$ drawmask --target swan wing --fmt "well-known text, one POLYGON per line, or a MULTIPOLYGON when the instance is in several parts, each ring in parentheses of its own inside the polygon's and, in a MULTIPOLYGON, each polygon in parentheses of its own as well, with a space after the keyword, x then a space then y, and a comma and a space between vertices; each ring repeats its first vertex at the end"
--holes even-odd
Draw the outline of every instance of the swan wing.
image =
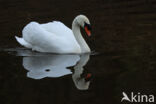
MULTIPOLYGON (((41 52, 46 52, 63 53, 71 52, 74 51, 72 50, 77 51, 76 49, 80 48, 79 47, 78 43, 73 39, 69 37, 67 38, 64 37, 64 35, 60 36, 54 32, 47 31, 47 29, 43 28, 39 23, 35 22, 32 22, 30 23, 26 26, 25 27, 22 32, 23 33, 23 37, 25 41, 32 45, 32 50, 40 51, 41 52)), ((66 33, 62 33, 64 32, 61 33, 66 35, 66 33)), ((60 30, 63 31, 65 30, 60 30)))
POLYGON ((44 23, 46 24, 41 24, 41 27, 45 29, 45 30, 58 36, 64 37, 65 38, 69 38, 67 39, 71 38, 69 39, 74 40, 76 41, 73 33, 72 30, 61 22, 59 21, 52 21, 54 22, 44 23))
POLYGON ((32 48, 31 44, 30 44, 24 40, 24 39, 17 36, 15 36, 16 39, 18 43, 27 48, 32 48))

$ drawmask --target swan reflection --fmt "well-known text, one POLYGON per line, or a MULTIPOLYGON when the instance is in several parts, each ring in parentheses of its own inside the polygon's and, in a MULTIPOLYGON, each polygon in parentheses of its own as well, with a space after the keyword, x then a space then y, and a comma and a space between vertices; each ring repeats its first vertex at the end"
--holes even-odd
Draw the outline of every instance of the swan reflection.
MULTIPOLYGON (((47 77, 54 78, 61 77, 67 75, 72 74, 72 78, 75 85, 77 89, 82 90, 86 90, 89 88, 91 75, 89 72, 86 76, 82 76, 84 69, 83 67, 86 65, 90 57, 90 55, 89 54, 77 55, 42 55, 43 54, 39 55, 33 53, 33 54, 29 52, 25 53, 22 52, 23 60, 23 66, 27 71, 28 69, 27 76, 28 77, 34 79, 41 79, 47 77)), ((20 55, 21 55, 21 53, 17 53, 20 55)))
POLYGON ((91 75, 89 72, 85 77, 81 77, 82 74, 84 70, 83 66, 84 67, 88 61, 90 57, 89 58, 89 54, 85 54, 80 56, 80 60, 78 62, 74 67, 74 73, 72 74, 72 78, 77 88, 81 90, 85 90, 89 88, 91 75))
POLYGON ((49 56, 50 55, 46 56, 34 56, 24 57, 23 60, 23 65, 26 70, 28 70, 27 77, 35 79, 41 79, 47 77, 60 77, 65 75, 72 74, 71 70, 67 69, 67 67, 75 65, 80 58, 78 57, 80 56, 74 55, 55 55, 49 56))

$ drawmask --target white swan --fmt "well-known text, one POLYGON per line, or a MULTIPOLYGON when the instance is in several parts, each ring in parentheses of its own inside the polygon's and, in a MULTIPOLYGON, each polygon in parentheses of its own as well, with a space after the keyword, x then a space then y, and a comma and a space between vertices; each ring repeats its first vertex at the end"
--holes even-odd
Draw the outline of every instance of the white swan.
POLYGON ((62 22, 56 21, 51 22, 43 24, 40 24, 36 22, 31 22, 27 25, 24 28, 22 32, 22 38, 15 36, 16 40, 23 46, 31 49, 37 51, 41 52, 60 53, 86 53, 90 52, 90 48, 89 47, 82 36, 80 31, 80 27, 84 28, 88 36, 92 35, 91 34, 91 26, 89 21, 87 17, 83 15, 78 15, 73 21, 72 26, 72 30, 63 24, 62 22))

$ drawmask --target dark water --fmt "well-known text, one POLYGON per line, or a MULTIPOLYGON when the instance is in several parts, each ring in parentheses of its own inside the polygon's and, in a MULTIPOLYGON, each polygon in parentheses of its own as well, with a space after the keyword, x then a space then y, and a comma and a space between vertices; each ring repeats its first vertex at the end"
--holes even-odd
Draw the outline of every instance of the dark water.
MULTIPOLYGON (((0 0, 0 104, 119 104, 128 103, 127 101, 121 102, 123 96, 121 92, 125 92, 130 97, 131 92, 142 95, 153 95, 156 97, 156 31, 156 0, 90 0, 86 1, 82 0, 69 1, 59 0, 0 0), (74 55, 65 55, 47 54, 32 52, 22 47, 15 41, 14 36, 21 36, 21 32, 24 26, 31 21, 38 21, 39 23, 43 23, 55 20, 59 20, 66 24, 70 28, 72 21, 78 14, 85 14, 90 20, 93 27, 92 36, 91 38, 84 37, 87 41, 93 52, 92 54, 74 55)), ((85 34, 83 29, 81 33, 85 34)))

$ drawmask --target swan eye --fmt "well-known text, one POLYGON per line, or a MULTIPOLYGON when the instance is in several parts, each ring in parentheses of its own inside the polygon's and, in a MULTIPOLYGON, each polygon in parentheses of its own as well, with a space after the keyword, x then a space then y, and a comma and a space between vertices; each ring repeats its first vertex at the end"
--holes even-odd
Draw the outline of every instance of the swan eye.
POLYGON ((84 28, 88 36, 91 36, 91 25, 86 23, 85 22, 84 28))
POLYGON ((87 29, 91 31, 92 29, 90 24, 85 23, 84 26, 84 28, 87 27, 87 29))

